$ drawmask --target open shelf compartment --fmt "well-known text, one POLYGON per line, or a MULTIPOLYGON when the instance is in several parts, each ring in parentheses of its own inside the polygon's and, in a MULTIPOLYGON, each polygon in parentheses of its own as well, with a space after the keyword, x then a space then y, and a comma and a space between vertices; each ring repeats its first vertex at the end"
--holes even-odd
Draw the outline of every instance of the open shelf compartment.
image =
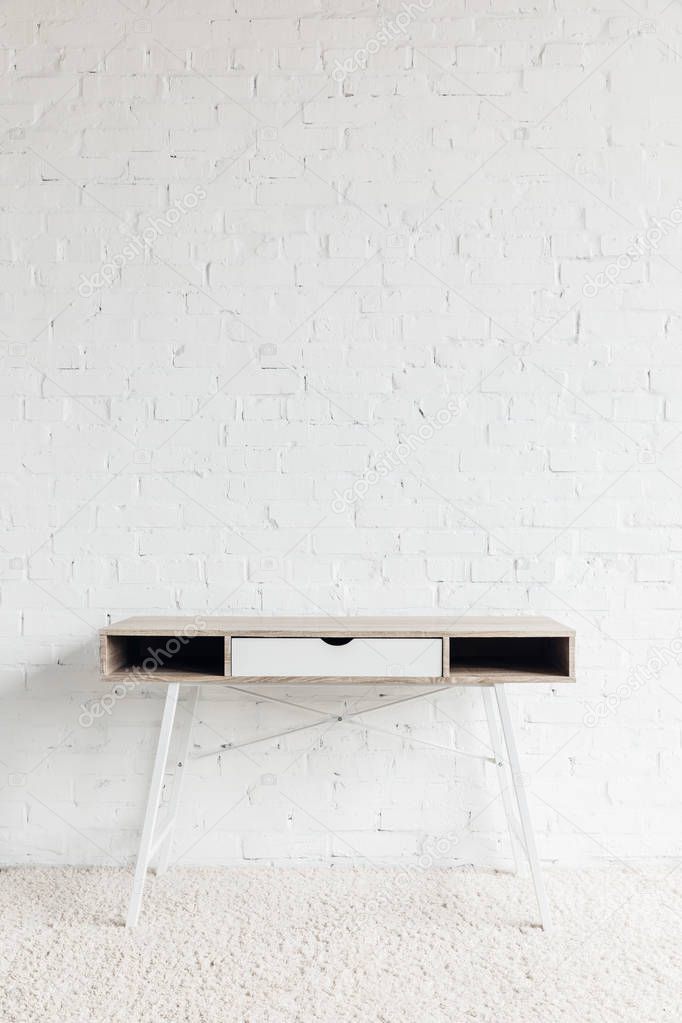
POLYGON ((488 676, 492 679, 520 681, 543 678, 572 678, 571 636, 507 637, 477 637, 451 637, 449 643, 449 668, 451 676, 473 675, 488 676))
POLYGON ((105 676, 124 676, 134 675, 154 680, 164 681, 175 678, 187 681, 220 678, 225 676, 225 638, 220 636, 144 635, 105 635, 103 639, 103 672, 105 676))

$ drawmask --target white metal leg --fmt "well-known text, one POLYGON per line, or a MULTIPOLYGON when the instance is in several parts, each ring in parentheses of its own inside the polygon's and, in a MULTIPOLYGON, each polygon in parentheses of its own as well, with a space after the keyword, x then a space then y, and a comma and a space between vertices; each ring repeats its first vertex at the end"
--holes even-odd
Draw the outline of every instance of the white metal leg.
POLYGON ((510 715, 504 685, 498 683, 494 688, 510 767, 515 796, 519 814, 526 852, 534 885, 542 925, 545 931, 550 930, 551 922, 549 908, 534 837, 524 784, 510 715))
POLYGON ((133 927, 137 924, 142 900, 145 878, 153 850, 154 840, 165 768, 169 750, 179 691, 179 683, 169 683, 167 690, 147 804, 128 912, 126 926, 133 927))
POLYGON ((163 874, 168 868, 183 782, 189 752, 191 737, 199 694, 199 685, 191 686, 189 698, 186 705, 180 704, 180 713, 185 714, 179 746, 175 770, 172 795, 168 807, 168 821, 167 830, 160 845, 160 854, 157 869, 157 874, 163 874))
MULTIPOLYGON (((192 687, 180 744, 173 790, 166 821, 160 832, 156 834, 164 776, 169 752, 180 687, 179 683, 168 684, 146 809, 126 923, 127 927, 134 927, 138 921, 147 871, 153 856, 160 851, 159 873, 167 869, 191 738, 191 733, 199 692, 199 686, 192 687)), ((483 687, 482 692, 491 741, 500 776, 501 792, 510 833, 514 857, 517 868, 519 863, 515 838, 521 842, 529 863, 543 927, 546 931, 550 928, 550 913, 539 862, 516 744, 504 686, 498 683, 494 688, 506 751, 505 755, 497 723, 491 687, 483 687), (516 804, 521 825, 521 836, 517 832, 517 825, 505 773, 505 763, 509 764, 516 804)))
POLYGON ((511 790, 506 768, 507 760, 498 724, 493 688, 489 686, 482 686, 481 690, 487 721, 491 745, 494 753, 502 799, 509 832, 512 856, 514 864, 514 872, 518 874, 521 864, 518 848, 520 843, 523 852, 523 844, 519 842, 517 830, 518 826, 514 810, 511 790))

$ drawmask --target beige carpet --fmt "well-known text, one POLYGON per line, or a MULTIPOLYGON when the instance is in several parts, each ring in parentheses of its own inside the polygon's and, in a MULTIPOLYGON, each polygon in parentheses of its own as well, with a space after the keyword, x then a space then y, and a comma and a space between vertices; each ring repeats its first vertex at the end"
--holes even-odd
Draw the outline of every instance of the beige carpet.
POLYGON ((549 898, 557 921, 550 936, 535 926, 536 912, 529 881, 502 874, 462 870, 292 869, 174 870, 162 878, 150 878, 141 924, 132 934, 121 926, 131 877, 130 873, 106 869, 11 868, 0 871, 1 971, 0 1020, 4 1023, 345 1023, 630 1023, 678 1022, 682 1017, 682 869, 614 870, 548 873, 549 898))

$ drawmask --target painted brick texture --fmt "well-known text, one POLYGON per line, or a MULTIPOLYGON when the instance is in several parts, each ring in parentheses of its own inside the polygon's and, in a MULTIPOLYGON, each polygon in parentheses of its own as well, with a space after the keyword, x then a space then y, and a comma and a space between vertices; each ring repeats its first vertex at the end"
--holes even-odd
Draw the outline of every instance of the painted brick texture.
MULTIPOLYGON (((86 728, 82 710, 104 693, 97 677, 96 628, 131 613, 544 613, 578 629, 577 686, 515 690, 511 697, 542 857, 560 861, 679 855, 682 763, 679 690, 682 584, 682 289, 679 97, 682 83, 680 7, 659 3, 639 16, 631 5, 540 0, 534 5, 433 0, 392 6, 315 0, 60 3, 10 3, 0 28, 0 372, 2 515, 0 658, 2 669, 0 856, 4 862, 124 863, 135 847, 160 711, 159 690, 135 691, 86 728)), ((197 754, 226 742, 259 742, 192 762, 176 851, 187 862, 504 862, 508 855, 503 812, 491 766, 447 751, 485 752, 485 724, 477 692, 452 692, 367 715, 366 722, 289 731, 316 718, 307 711, 226 691, 204 694, 194 740, 197 754)), ((277 695, 327 714, 375 704, 376 692, 288 690, 277 695)))

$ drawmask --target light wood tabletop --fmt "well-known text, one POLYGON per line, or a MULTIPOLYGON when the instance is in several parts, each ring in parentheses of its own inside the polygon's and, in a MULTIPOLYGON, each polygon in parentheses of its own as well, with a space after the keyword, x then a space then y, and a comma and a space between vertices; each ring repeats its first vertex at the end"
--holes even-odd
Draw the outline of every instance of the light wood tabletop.
MULTIPOLYGON (((280 683, 368 683, 374 681, 436 685, 489 685, 504 682, 570 682, 575 680, 574 655, 575 631, 550 618, 539 616, 256 616, 134 616, 101 629, 101 674, 114 681, 132 678, 153 683, 175 681, 213 684, 235 680, 242 684, 266 681, 280 683), (405 669, 393 659, 391 670, 382 674, 343 671, 344 655, 328 653, 329 670, 324 673, 286 670, 292 645, 285 641, 296 639, 322 640, 331 643, 343 639, 379 649, 382 640, 438 639, 443 653, 436 671, 408 673, 412 654, 405 653, 405 669), (281 674, 273 675, 270 670, 246 675, 232 673, 233 643, 248 639, 263 639, 263 652, 270 641, 283 640, 278 649, 282 659, 281 674), (176 639, 180 647, 169 654, 170 644, 176 639)), ((272 645, 265 660, 272 663, 272 645)))

